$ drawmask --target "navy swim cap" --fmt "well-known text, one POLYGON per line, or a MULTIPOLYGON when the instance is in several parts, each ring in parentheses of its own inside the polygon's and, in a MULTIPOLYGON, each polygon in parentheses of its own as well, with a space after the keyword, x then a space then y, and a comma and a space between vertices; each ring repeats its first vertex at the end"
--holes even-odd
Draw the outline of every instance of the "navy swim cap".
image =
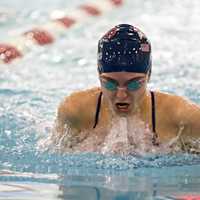
POLYGON ((119 72, 123 71, 128 72, 144 73, 148 73, 151 69, 151 45, 146 36, 137 28, 127 24, 121 24, 116 26, 109 31, 99 40, 98 47, 98 69, 99 73, 115 72, 119 72))

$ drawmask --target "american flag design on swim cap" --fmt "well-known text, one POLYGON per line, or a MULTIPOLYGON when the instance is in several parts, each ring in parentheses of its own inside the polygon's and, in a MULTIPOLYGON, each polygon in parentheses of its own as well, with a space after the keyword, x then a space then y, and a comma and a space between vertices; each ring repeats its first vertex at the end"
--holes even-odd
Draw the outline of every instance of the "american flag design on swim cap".
POLYGON ((116 26, 110 30, 99 40, 98 49, 98 67, 99 73, 114 72, 124 71, 131 72, 146 73, 150 70, 151 66, 151 45, 144 33, 137 28, 127 24, 121 24, 116 26))

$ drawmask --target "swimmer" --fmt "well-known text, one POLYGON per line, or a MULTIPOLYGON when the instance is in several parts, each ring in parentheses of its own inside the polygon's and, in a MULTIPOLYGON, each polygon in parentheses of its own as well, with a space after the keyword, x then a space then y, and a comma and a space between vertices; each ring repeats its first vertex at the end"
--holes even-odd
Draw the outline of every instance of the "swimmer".
POLYGON ((144 151, 144 152, 167 151, 167 146, 171 151, 178 150, 190 152, 195 150, 190 142, 194 140, 197 141, 200 137, 200 106, 182 97, 158 91, 152 91, 146 88, 151 76, 152 63, 151 48, 150 42, 143 32, 131 25, 125 24, 120 24, 108 31, 98 42, 98 55, 97 62, 100 83, 100 87, 93 88, 86 90, 73 93, 62 101, 58 109, 55 130, 52 136, 52 140, 66 152, 75 152, 79 151, 111 153, 118 153, 123 152, 128 153, 144 151))

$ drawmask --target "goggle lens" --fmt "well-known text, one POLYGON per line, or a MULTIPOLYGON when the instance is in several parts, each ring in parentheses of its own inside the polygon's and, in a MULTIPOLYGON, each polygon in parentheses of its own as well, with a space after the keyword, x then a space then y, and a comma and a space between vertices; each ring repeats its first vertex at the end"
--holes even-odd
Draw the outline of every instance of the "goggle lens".
POLYGON ((132 81, 127 84, 127 89, 131 91, 137 90, 142 86, 142 82, 138 80, 134 81, 132 81))
MULTIPOLYGON (((131 81, 126 85, 128 86, 126 86, 129 91, 133 91, 137 90, 141 87, 144 82, 145 81, 137 80, 133 80, 131 81)), ((112 91, 116 91, 118 87, 118 83, 114 81, 110 80, 106 80, 108 81, 104 81, 102 82, 104 87, 108 90, 112 91)))
POLYGON ((103 83, 104 87, 108 90, 113 91, 117 90, 118 84, 116 82, 112 81, 108 81, 110 80, 107 81, 103 83))

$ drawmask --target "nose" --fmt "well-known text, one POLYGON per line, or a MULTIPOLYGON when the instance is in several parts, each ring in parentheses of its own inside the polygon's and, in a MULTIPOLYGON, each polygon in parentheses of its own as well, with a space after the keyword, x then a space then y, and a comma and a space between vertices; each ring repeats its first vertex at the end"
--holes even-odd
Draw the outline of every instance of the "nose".
POLYGON ((123 100, 127 98, 128 96, 127 89, 126 88, 122 88, 118 87, 116 94, 116 97, 121 100, 123 100))

